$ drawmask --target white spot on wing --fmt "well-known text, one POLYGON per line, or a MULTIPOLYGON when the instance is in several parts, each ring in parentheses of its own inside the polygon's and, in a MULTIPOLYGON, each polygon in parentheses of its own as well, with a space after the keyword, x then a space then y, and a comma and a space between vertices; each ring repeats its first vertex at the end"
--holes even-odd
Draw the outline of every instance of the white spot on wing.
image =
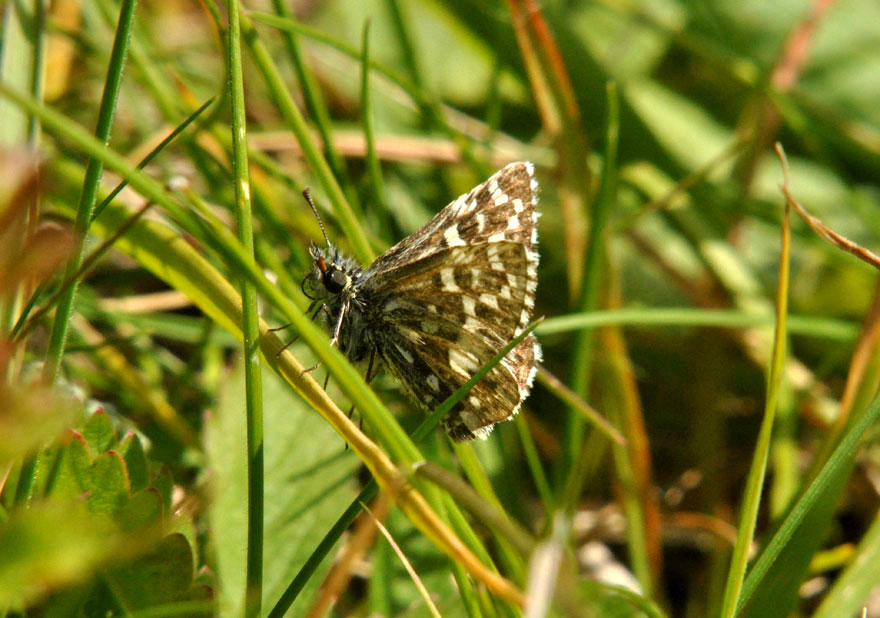
POLYGON ((439 381, 436 375, 431 374, 427 377, 426 381, 430 388, 436 392, 439 392, 439 381))
POLYGON ((462 246, 466 244, 460 237, 458 231, 457 225, 453 224, 445 230, 443 235, 448 247, 462 246))
POLYGON ((444 291, 451 292, 460 292, 461 290, 454 280, 454 268, 445 268, 440 270, 440 276, 444 291))
POLYGON ((457 348, 451 348, 449 351, 449 366, 457 373, 468 378, 479 368, 476 363, 476 359, 473 354, 457 348))
POLYGON ((505 240, 505 232, 497 232, 487 237, 487 241, 491 243, 503 241, 505 240))
POLYGON ((484 304, 496 310, 500 310, 495 295, 486 293, 484 293, 479 295, 479 301, 484 304))
POLYGON ((476 317, 475 306, 475 301, 472 297, 463 296, 462 299, 463 307, 465 314, 472 317, 476 317))
POLYGON ((400 354, 408 363, 413 364, 414 359, 410 352, 398 344, 395 344, 395 347, 400 354))
POLYGON ((520 223, 517 215, 515 214, 510 216, 508 220, 507 229, 510 230, 514 230, 520 227, 520 223))

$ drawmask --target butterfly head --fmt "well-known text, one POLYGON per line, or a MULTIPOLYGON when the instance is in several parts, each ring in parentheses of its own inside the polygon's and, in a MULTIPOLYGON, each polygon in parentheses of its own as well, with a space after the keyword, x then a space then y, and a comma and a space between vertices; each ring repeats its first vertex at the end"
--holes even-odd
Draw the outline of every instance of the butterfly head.
POLYGON ((350 295, 357 281, 362 273, 362 268, 352 260, 346 257, 333 245, 329 245, 325 250, 313 244, 310 248, 310 252, 313 262, 312 272, 307 276, 306 283, 311 296, 324 298, 350 295))

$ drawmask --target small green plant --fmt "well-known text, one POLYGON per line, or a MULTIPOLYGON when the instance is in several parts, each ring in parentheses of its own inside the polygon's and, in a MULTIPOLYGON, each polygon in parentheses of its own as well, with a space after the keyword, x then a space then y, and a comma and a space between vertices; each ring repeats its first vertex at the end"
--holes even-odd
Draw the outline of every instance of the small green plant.
MULTIPOLYGON (((173 501, 173 481, 167 467, 149 461, 137 436, 130 430, 120 439, 108 414, 99 409, 77 428, 64 430, 62 437, 15 462, 6 461, 8 473, 0 495, 4 508, 4 524, 0 532, 0 545, 3 549, 0 566, 0 604, 19 612, 27 608, 49 614, 75 612, 121 614, 211 599, 210 578, 195 577, 200 561, 192 520, 173 501)), ((211 602, 190 605, 187 614, 210 614, 211 602)))

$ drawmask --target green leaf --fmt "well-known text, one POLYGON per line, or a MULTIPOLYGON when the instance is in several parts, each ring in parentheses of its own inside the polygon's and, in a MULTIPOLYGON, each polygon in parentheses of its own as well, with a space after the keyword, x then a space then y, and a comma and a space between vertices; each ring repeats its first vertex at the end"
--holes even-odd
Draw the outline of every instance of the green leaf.
POLYGON ((193 556, 189 543, 183 535, 173 534, 164 538, 154 550, 126 565, 114 567, 105 575, 119 602, 129 612, 171 602, 187 600, 193 583, 193 556))
MULTIPOLYGON (((273 373, 264 373, 266 497, 264 527, 264 607, 271 608, 325 533, 354 497, 352 482, 358 463, 352 452, 344 450, 344 443, 317 413, 307 407, 273 373)), ((206 453, 215 491, 209 515, 216 542, 217 576, 221 593, 219 600, 224 615, 240 615, 240 603, 243 598, 246 501, 245 426, 242 374, 238 368, 226 381, 216 414, 208 420, 206 431, 206 453)), ((307 607, 318 583, 329 565, 322 565, 299 599, 303 607, 307 607)))
POLYGON ((5 468, 9 463, 34 453, 38 448, 47 444, 58 437, 65 428, 73 424, 79 404, 70 399, 39 385, 4 388, 0 393, 0 434, 3 438, 0 442, 0 468, 5 468))
POLYGON ((112 422, 107 414, 102 410, 98 410, 90 417, 82 431, 82 434, 85 439, 91 453, 95 456, 111 449, 116 445, 116 435, 112 422))
POLYGON ((151 481, 151 487, 155 488, 162 497, 165 512, 171 512, 172 498, 174 482, 170 471, 165 465, 161 465, 151 481))
POLYGON ((95 568, 113 553, 117 546, 112 525, 107 521, 88 512, 82 503, 55 500, 39 504, 32 508, 12 513, 8 522, 0 530, 0 606, 15 603, 27 603, 58 587, 80 582, 91 574, 95 568))
POLYGON ((89 507, 93 512, 113 515, 127 502, 130 492, 124 459, 115 451, 109 451, 97 456, 85 478, 86 488, 90 492, 87 501, 89 507))
POLYGON ((149 488, 136 493, 119 509, 115 519, 124 532, 133 533, 161 522, 163 511, 162 498, 159 492, 153 488, 149 488))
POLYGON ((148 462, 140 441, 133 432, 128 432, 120 444, 118 449, 124 459, 128 474, 130 486, 133 492, 139 491, 145 488, 149 485, 148 462))
POLYGON ((62 447, 59 457, 58 471, 53 484, 50 490, 56 495, 64 497, 78 498, 87 488, 87 478, 91 464, 91 459, 85 439, 79 432, 72 431, 67 444, 62 447))

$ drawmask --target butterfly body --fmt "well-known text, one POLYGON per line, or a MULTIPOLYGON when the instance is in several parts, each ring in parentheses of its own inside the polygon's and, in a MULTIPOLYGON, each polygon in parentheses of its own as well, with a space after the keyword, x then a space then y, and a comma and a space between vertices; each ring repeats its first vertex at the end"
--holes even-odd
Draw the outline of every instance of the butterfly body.
MULTIPOLYGON (((380 256, 366 270, 334 247, 310 249, 315 264, 305 283, 313 295, 324 303, 323 311, 335 342, 352 362, 373 361, 377 354, 417 402, 430 411, 446 399, 527 325, 533 309, 537 277, 537 187, 531 163, 521 162, 508 165, 483 183, 451 203, 425 225, 380 256)), ((537 341, 530 335, 496 366, 441 421, 448 433, 457 441, 486 437, 495 422, 512 418, 528 394, 541 354, 537 341)))

